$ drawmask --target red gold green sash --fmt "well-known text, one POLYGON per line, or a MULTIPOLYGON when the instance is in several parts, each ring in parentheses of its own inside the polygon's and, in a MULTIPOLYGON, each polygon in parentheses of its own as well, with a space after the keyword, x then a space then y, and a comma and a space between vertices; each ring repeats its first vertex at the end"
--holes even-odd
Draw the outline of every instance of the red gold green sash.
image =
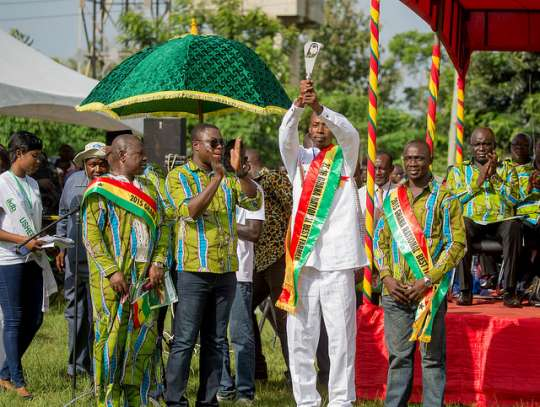
POLYGON ((121 181, 106 177, 98 177, 90 183, 85 192, 83 198, 83 202, 91 194, 96 193, 104 197, 129 212, 145 221, 149 228, 153 239, 155 239, 157 230, 157 205, 155 200, 144 192, 130 183, 121 181))
POLYGON ((150 316, 152 314, 152 310, 150 306, 149 299, 149 295, 143 295, 136 300, 133 304, 133 318, 134 328, 138 329, 143 325, 150 316))
POLYGON ((300 273, 314 247, 329 213, 333 200, 335 192, 339 186, 343 161, 343 152, 340 146, 331 145, 320 152, 311 163, 305 178, 294 223, 294 229, 291 235, 291 227, 288 228, 286 243, 286 270, 282 293, 279 298, 276 305, 287 312, 295 312, 298 300, 298 286, 300 273))
MULTIPOLYGON (((390 192, 389 198, 384 201, 383 208, 386 220, 399 250, 404 257, 416 280, 424 278, 433 267, 432 260, 423 230, 414 214, 407 195, 407 188, 402 185, 390 192)), ((428 290, 418 306, 410 340, 413 341, 430 342, 433 321, 440 305, 445 298, 449 284, 448 272, 438 285, 436 284, 428 290)))

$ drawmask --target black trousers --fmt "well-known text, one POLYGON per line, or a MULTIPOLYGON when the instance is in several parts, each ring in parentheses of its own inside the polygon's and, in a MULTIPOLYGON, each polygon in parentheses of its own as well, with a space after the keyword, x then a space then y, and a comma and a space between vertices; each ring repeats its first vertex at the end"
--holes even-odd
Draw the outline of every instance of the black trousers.
POLYGON ((504 270, 503 269, 504 276, 503 283, 507 292, 514 293, 517 285, 520 254, 521 254, 522 236, 521 221, 516 219, 483 225, 477 223, 465 217, 466 237, 468 250, 462 260, 458 270, 460 286, 461 291, 472 290, 473 281, 471 267, 473 252, 471 249, 474 242, 483 239, 487 236, 492 236, 501 242, 503 248, 504 270))
POLYGON ((256 308, 269 296, 270 297, 277 321, 273 321, 273 318, 268 318, 271 324, 280 341, 283 357, 288 370, 289 363, 286 327, 288 313, 274 306, 281 292, 285 273, 285 257, 283 256, 264 270, 255 272, 253 276, 253 287, 252 310, 253 328, 255 339, 256 369, 257 375, 259 377, 267 376, 267 364, 262 349, 262 343, 255 313, 256 308))
POLYGON ((540 276, 540 224, 533 225, 526 221, 523 221, 523 236, 525 244, 524 254, 521 256, 522 260, 520 264, 525 272, 523 278, 527 286, 535 276, 540 276))

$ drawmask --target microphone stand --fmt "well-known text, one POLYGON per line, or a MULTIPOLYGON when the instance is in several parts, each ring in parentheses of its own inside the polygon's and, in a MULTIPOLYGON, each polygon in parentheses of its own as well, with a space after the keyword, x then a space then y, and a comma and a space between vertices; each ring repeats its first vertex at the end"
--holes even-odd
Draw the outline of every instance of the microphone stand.
POLYGON ((64 215, 55 221, 46 226, 23 242, 15 247, 15 250, 19 253, 20 253, 20 249, 23 247, 32 240, 44 234, 54 226, 55 226, 60 222, 74 214, 78 212, 79 212, 80 208, 78 207, 68 213, 64 215))
MULTIPOLYGON (((77 374, 77 338, 78 316, 78 282, 79 260, 80 221, 80 216, 76 216, 75 239, 75 258, 74 281, 74 314, 72 332, 73 348, 72 359, 73 372, 72 379, 72 398, 75 399, 76 390, 77 374)), ((74 213, 79 212, 79 207, 77 207, 77 211, 72 212, 74 213)))
MULTIPOLYGON (((73 350, 71 363, 73 367, 73 374, 71 378, 71 384, 72 400, 65 404, 64 407, 67 407, 72 405, 82 398, 92 394, 93 392, 93 387, 90 391, 78 396, 76 395, 77 375, 77 338, 78 316, 78 285, 79 263, 79 246, 81 237, 80 232, 81 218, 80 215, 76 217, 75 226, 75 257, 74 278, 74 315, 72 325, 72 350, 73 350)), ((80 211, 80 207, 77 207, 55 223, 66 217, 74 214, 80 211)))

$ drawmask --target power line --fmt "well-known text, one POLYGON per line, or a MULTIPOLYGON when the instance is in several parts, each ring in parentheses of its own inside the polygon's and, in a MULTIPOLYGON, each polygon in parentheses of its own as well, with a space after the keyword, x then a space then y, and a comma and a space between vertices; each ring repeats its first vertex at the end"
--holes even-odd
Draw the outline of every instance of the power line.
POLYGON ((54 2, 63 2, 72 1, 70 0, 30 0, 26 1, 18 1, 0 2, 0 6, 13 5, 17 5, 36 4, 46 4, 54 2))
POLYGON ((43 19, 58 18, 73 17, 81 15, 78 13, 71 13, 69 14, 48 15, 42 16, 32 16, 24 17, 8 18, 4 18, 0 19, 0 22, 18 21, 29 20, 43 19))

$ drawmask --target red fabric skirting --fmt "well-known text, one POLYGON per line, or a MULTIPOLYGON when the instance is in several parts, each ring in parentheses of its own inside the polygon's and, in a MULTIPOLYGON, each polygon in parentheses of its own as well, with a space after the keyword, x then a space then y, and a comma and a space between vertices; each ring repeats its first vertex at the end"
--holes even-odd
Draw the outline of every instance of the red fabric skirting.
MULTIPOLYGON (((540 309, 529 307, 521 309, 509 309, 497 304, 477 304, 470 307, 460 307, 450 304, 446 318, 447 336, 447 382, 445 399, 446 403, 458 403, 482 407, 502 405, 540 406, 540 309)), ((383 310, 372 306, 361 306, 357 314, 356 390, 359 399, 384 399, 388 366, 387 353, 384 341, 383 310)), ((420 355, 417 349, 414 369, 415 379, 411 402, 421 402, 421 376, 420 355)))

